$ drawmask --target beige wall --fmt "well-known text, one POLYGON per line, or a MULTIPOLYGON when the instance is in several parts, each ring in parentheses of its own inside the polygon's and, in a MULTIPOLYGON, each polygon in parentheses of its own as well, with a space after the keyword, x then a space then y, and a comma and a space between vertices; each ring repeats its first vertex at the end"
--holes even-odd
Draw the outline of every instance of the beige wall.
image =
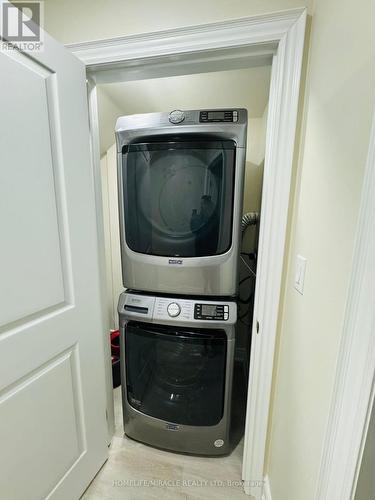
POLYGON ((64 43, 69 43, 100 39, 191 25, 224 20, 309 5, 313 0, 78 0, 45 0, 45 26, 47 31, 57 39, 64 43))
POLYGON ((123 113, 121 108, 103 88, 102 86, 97 86, 97 92, 98 112, 100 124, 100 128, 99 132, 100 138, 100 147, 101 157, 114 143, 114 134, 115 124, 117 120, 123 113))
POLYGON ((139 113, 160 112, 176 109, 201 109, 227 107, 242 107, 248 109, 249 125, 247 160, 257 164, 261 163, 264 156, 264 139, 259 141, 257 137, 261 131, 264 137, 264 130, 259 127, 256 120, 262 120, 263 128, 265 124, 264 111, 268 101, 270 81, 271 65, 271 59, 268 65, 240 69, 164 77, 101 85, 97 87, 98 91, 99 113, 102 126, 101 137, 101 155, 114 143, 114 131, 116 120, 119 116, 139 113))
POLYGON ((357 486, 355 497, 355 500, 368 500, 374 497, 375 487, 375 406, 373 406, 363 455, 357 486))
POLYGON ((371 121, 375 100, 375 49, 372 26, 375 13, 375 2, 368 0, 359 3, 352 0, 317 0, 314 7, 305 100, 303 108, 302 135, 291 229, 291 238, 281 319, 279 351, 276 369, 270 442, 267 468, 270 479, 273 500, 313 500, 316 487, 334 377, 351 265, 355 229, 359 205, 360 191, 368 145, 371 121), (295 256, 299 253, 308 258, 304 296, 292 288, 295 256))

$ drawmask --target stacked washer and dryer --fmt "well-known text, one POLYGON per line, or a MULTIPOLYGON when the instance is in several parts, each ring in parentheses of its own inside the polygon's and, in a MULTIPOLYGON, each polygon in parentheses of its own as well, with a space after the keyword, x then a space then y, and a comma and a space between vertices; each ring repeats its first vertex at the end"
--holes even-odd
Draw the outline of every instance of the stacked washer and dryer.
POLYGON ((121 339, 121 367, 124 425, 125 433, 131 438, 161 448, 182 452, 212 455, 227 454, 231 449, 230 431, 235 339, 237 316, 238 269, 241 239, 241 224, 247 129, 247 111, 242 109, 176 111, 119 117, 116 126, 116 137, 118 156, 119 205, 123 284, 126 290, 121 294, 118 305, 121 339))

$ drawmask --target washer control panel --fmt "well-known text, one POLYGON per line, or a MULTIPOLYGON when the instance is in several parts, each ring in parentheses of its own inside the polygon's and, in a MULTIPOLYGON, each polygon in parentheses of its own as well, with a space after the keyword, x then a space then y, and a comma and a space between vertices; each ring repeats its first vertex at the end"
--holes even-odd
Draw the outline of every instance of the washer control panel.
POLYGON ((177 298, 155 297, 155 304, 153 314, 153 319, 162 320, 167 320, 175 322, 191 321, 193 317, 193 309, 194 301, 177 298))
POLYGON ((219 300, 212 301, 208 300, 194 300, 177 297, 151 296, 129 292, 123 292, 120 296, 118 309, 120 314, 124 314, 128 317, 145 321, 155 322, 160 321, 164 323, 201 323, 205 322, 235 324, 237 320, 237 304, 231 301, 219 300))
POLYGON ((223 304, 219 303, 215 304, 199 303, 195 303, 194 310, 194 319, 202 320, 227 321, 229 318, 229 304, 223 304))

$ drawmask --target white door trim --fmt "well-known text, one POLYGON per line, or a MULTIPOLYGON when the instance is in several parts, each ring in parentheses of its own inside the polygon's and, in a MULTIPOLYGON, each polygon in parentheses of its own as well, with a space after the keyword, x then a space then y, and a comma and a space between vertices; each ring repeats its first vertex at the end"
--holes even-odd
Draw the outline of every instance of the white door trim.
POLYGON ((346 309, 343 332, 336 370, 336 376, 319 476, 316 500, 352 500, 354 496, 374 397, 375 367, 375 310, 374 305, 375 287, 375 120, 374 116, 362 193, 349 292, 346 309))
MULTIPOLYGON (((251 356, 243 465, 243 476, 246 492, 259 500, 262 496, 267 429, 272 380, 274 353, 279 305, 293 157, 306 18, 306 9, 295 9, 287 11, 235 20, 105 40, 69 45, 70 50, 86 64, 88 73, 96 83, 100 83, 215 70, 225 67, 242 67, 272 58, 272 72, 269 104, 259 249, 258 274, 255 299, 254 324, 259 323, 259 334, 253 326, 252 352, 251 356)), ((92 144, 98 144, 98 124, 90 101, 92 144)), ((94 159, 94 168, 99 169, 98 158, 94 159)), ((95 99, 95 93, 91 92, 91 99, 95 99)))
POLYGON ((262 500, 272 500, 272 494, 268 475, 266 475, 264 481, 263 493, 262 500))

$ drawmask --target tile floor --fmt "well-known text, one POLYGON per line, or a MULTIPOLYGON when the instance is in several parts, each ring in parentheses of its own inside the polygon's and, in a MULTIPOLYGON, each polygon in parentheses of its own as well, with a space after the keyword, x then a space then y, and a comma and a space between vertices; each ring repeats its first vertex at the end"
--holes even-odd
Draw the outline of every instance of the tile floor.
POLYGON ((213 498, 217 500, 238 499, 246 500, 241 481, 241 469, 243 446, 242 439, 230 456, 209 458, 188 456, 159 450, 131 440, 123 435, 121 399, 121 391, 118 387, 114 392, 115 400, 115 421, 116 429, 109 452, 109 459, 99 472, 82 497, 82 500, 106 500, 127 499, 131 500, 154 499, 169 499, 204 500, 213 498))

